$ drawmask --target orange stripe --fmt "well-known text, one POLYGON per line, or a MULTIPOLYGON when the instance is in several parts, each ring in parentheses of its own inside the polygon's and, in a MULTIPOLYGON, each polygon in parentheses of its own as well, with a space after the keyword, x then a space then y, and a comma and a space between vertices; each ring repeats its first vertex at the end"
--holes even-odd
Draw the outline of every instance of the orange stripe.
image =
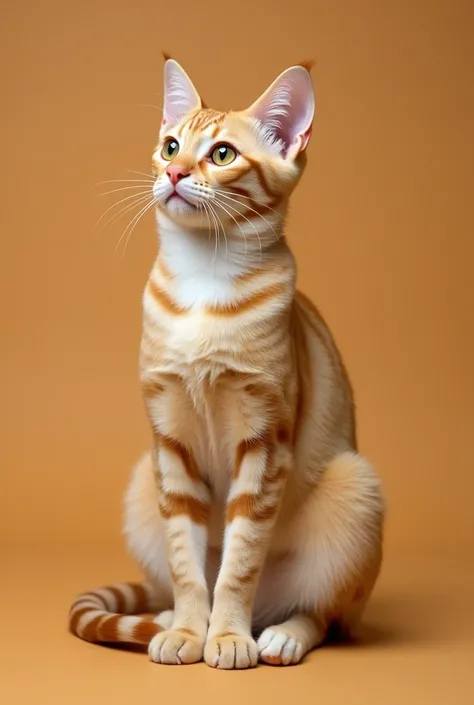
POLYGON ((274 202, 278 199, 277 195, 271 190, 268 184, 264 173, 263 168, 259 162, 255 159, 251 158, 247 155, 243 155, 245 159, 249 162, 257 174, 258 179, 261 187, 265 192, 268 197, 274 202))
POLYGON ((192 496, 178 493, 161 493, 160 500, 160 508, 163 518, 168 519, 176 516, 183 515, 189 516, 196 524, 208 524, 210 513, 209 505, 196 499, 192 496))
POLYGON ((155 265, 162 277, 169 280, 174 278, 174 274, 172 274, 160 257, 156 261, 155 265))
POLYGON ((200 479, 200 475, 193 456, 190 451, 175 439, 168 436, 160 435, 158 438, 158 444, 162 447, 175 454, 180 458, 185 468, 187 474, 192 480, 196 481, 200 479))
MULTIPOLYGON (((231 167, 230 166, 219 174, 219 185, 230 185, 242 178, 246 174, 252 169, 251 165, 243 165, 231 167)), ((227 199, 223 199, 224 202, 227 199)), ((231 202, 233 206, 233 202, 231 201, 231 202)))
MULTIPOLYGON (((70 619, 69 624, 70 631, 77 634, 77 629, 78 623, 81 617, 85 614, 92 611, 97 611, 92 607, 84 607, 84 608, 76 610, 70 619)), ((105 614, 107 613, 102 613, 105 614)))
POLYGON ((274 284, 255 293, 241 299, 234 304, 217 305, 213 307, 208 307, 208 312, 214 315, 221 316, 236 316, 253 309, 261 304, 265 303, 269 300, 285 293, 287 289, 286 285, 282 284, 274 284))
POLYGON ((178 306, 174 300, 169 297, 167 293, 163 290, 155 283, 153 279, 149 279, 149 290, 155 301, 163 308, 173 315, 181 315, 186 312, 186 310, 178 306))
POLYGON ((144 644, 148 644, 154 636, 162 630, 162 629, 159 625, 149 621, 143 620, 132 629, 131 639, 137 643, 144 644))
POLYGON ((120 589, 114 586, 111 586, 107 588, 114 596, 116 600, 116 605, 115 612, 123 614, 126 612, 126 602, 125 598, 120 589))
POLYGON ((181 126, 180 133, 185 126, 187 127, 189 131, 203 131, 216 122, 221 121, 225 117, 225 113, 205 108, 193 113, 191 117, 181 126))
POLYGON ((93 591, 90 592, 85 594, 80 597, 84 598, 86 594, 87 596, 91 596, 92 598, 98 602, 99 609, 102 606, 104 610, 108 611, 109 607, 105 598, 104 598, 99 594, 93 591))
MULTIPOLYGON (((272 444, 272 434, 268 432, 263 434, 259 437, 255 437, 241 441, 237 448, 234 464, 233 475, 235 479, 239 476, 243 461, 246 455, 255 453, 264 450, 269 451, 272 444)), ((247 385, 246 389, 251 386, 253 385, 247 385)))
POLYGON ((255 581, 258 575, 259 571, 259 567, 258 566, 251 568, 249 568, 247 572, 241 575, 234 575, 241 585, 252 585, 255 581))
POLYGON ((133 590, 135 603, 133 607, 134 607, 134 613, 136 614, 147 611, 149 608, 150 598, 145 588, 142 584, 138 583, 128 583, 129 587, 133 590))
POLYGON ((287 444, 290 442, 292 434, 291 434, 289 425, 282 423, 277 429, 277 441, 282 444, 287 444))
POLYGON ((100 623, 106 615, 98 615, 89 622, 80 636, 86 641, 95 642, 99 641, 98 632, 98 627, 100 623))
POLYGON ((76 599, 72 605, 70 609, 70 613, 79 609, 87 608, 88 609, 102 609, 102 607, 94 604, 92 599, 87 599, 76 599), (92 601, 93 605, 90 605, 92 601))
POLYGON ((122 618, 121 615, 114 614, 107 617, 100 622, 97 626, 97 637, 100 641, 105 642, 114 642, 119 641, 118 627, 119 623, 122 618))
POLYGON ((232 522, 235 518, 239 516, 247 518, 253 521, 264 521, 273 517, 277 509, 277 505, 262 505, 259 497, 250 493, 243 493, 231 501, 228 506, 226 519, 228 523, 232 522))
POLYGON ((141 384, 142 393, 145 398, 154 397, 158 396, 160 394, 164 391, 164 387, 161 383, 156 380, 146 380, 141 384))
POLYGON ((238 186, 234 187, 234 194, 239 195, 252 201, 255 202, 255 199, 252 198, 249 191, 246 189, 242 187, 236 187, 238 186))
POLYGON ((179 137, 182 133, 185 127, 188 127, 197 116, 200 112, 200 108, 199 110, 192 111, 186 119, 182 122, 181 123, 178 129, 178 135, 179 137))
POLYGON ((238 275, 234 278, 234 282, 238 284, 243 284, 247 283, 264 272, 262 269, 254 269, 242 274, 238 275))

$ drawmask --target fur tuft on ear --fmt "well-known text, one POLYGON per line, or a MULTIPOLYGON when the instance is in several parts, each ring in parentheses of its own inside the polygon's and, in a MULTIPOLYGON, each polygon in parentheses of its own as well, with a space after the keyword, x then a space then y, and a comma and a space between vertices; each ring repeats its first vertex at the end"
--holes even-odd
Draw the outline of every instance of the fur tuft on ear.
POLYGON ((316 62, 314 59, 307 59, 309 60, 304 60, 300 62, 298 62, 297 66, 300 66, 304 68, 310 73, 316 62))
POLYGON ((163 118, 164 124, 174 124, 185 114, 202 107, 201 100, 192 82, 182 67, 174 60, 169 58, 164 54, 166 61, 164 69, 164 97, 163 118))
POLYGON ((315 102, 312 82, 308 69, 298 64, 288 69, 281 74, 262 95, 245 113, 259 122, 263 127, 265 131, 281 149, 283 156, 294 157, 306 148, 311 134, 311 127, 314 114, 315 102))

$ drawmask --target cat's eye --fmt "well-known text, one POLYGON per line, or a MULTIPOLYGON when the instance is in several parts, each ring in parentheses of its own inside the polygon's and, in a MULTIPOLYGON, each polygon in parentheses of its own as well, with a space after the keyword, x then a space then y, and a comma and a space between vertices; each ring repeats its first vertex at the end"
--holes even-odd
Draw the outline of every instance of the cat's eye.
POLYGON ((170 161, 176 157, 179 151, 179 144, 176 139, 172 138, 168 138, 165 142, 162 149, 161 154, 162 158, 166 160, 166 161, 170 161))
POLYGON ((230 146, 226 144, 220 144, 214 148, 211 154, 211 159, 216 165, 221 166, 225 166, 233 162, 237 155, 236 151, 230 146))

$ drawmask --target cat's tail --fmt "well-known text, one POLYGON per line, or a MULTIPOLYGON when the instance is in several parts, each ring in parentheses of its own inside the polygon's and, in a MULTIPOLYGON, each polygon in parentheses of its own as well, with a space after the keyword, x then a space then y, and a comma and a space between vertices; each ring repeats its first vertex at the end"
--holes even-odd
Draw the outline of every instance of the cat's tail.
POLYGON ((79 595, 72 604, 69 615, 69 628, 71 632, 80 638, 90 642, 101 643, 111 643, 148 644, 155 634, 170 626, 170 618, 173 612, 164 612, 154 619, 149 619, 136 615, 156 612, 157 606, 153 588, 149 583, 122 583, 107 587, 97 589, 79 595))

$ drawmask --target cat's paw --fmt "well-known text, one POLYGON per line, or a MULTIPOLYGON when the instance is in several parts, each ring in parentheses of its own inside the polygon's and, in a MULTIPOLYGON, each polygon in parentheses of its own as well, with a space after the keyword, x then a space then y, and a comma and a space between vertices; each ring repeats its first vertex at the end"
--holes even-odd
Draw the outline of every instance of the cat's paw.
POLYGON ((245 669, 255 667, 258 659, 257 644, 251 637, 234 634, 224 634, 219 636, 209 638, 206 643, 204 651, 204 660, 211 667, 223 669, 245 669))
POLYGON ((202 660, 204 645, 204 639, 190 630, 184 629, 170 629, 159 633, 154 636, 149 645, 148 650, 150 660, 156 663, 178 665, 195 663, 202 660))
POLYGON ((291 635, 279 627, 276 626, 265 629, 258 640, 258 650, 259 660, 265 663, 272 665, 285 666, 299 663, 305 652, 303 643, 297 638, 291 635))

